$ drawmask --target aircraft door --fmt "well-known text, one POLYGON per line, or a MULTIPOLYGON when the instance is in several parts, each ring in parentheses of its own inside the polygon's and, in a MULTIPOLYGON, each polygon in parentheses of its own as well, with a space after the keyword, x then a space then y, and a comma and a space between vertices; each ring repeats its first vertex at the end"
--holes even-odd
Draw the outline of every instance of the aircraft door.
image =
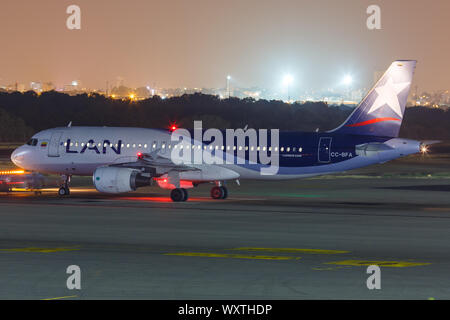
POLYGON ((318 161, 322 163, 327 163, 331 161, 330 155, 330 151, 332 138, 330 137, 321 137, 319 141, 318 150, 318 161))
POLYGON ((50 141, 48 151, 48 156, 51 157, 58 157, 60 156, 59 151, 59 147, 61 138, 63 133, 61 132, 53 132, 50 141))

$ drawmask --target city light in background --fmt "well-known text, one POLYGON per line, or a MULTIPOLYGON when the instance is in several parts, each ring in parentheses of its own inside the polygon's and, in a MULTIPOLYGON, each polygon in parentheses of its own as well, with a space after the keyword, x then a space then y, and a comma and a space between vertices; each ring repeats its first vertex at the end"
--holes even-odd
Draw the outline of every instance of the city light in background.
POLYGON ((283 86, 285 86, 287 91, 287 101, 289 102, 291 101, 290 97, 290 93, 289 91, 290 87, 292 84, 294 80, 293 76, 289 74, 285 74, 283 78, 283 86))
POLYGON ((345 75, 342 82, 343 82, 344 85, 349 86, 353 83, 353 77, 350 75, 345 75))
POLYGON ((294 79, 292 75, 288 74, 283 77, 283 84, 284 86, 288 86, 291 85, 294 79))
MULTIPOLYGON (((352 99, 351 90, 351 86, 353 82, 353 78, 351 75, 347 74, 348 75, 345 75, 342 81, 342 82, 345 87, 345 97, 347 101, 351 101, 352 99)), ((356 102, 355 100, 354 102, 356 102)))
MULTIPOLYGON (((0 21, 0 28, 14 31, 3 34, 3 41, 8 44, 8 50, 0 51, 0 90, 24 92, 30 90, 40 93, 53 90, 73 95, 79 93, 99 93, 115 99, 140 100, 157 95, 164 99, 185 94, 200 92, 226 98, 231 97, 276 100, 344 102, 357 103, 373 84, 379 70, 383 70, 393 59, 404 58, 417 59, 421 68, 416 75, 408 105, 443 107, 449 105, 450 65, 447 55, 450 49, 450 42, 436 39, 447 39, 450 22, 447 18, 450 1, 438 1, 424 10, 422 0, 409 0, 407 14, 402 3, 390 1, 381 5, 386 23, 381 30, 370 31, 362 18, 368 6, 357 1, 345 5, 328 0, 325 12, 321 4, 308 0, 291 1, 282 5, 274 0, 255 11, 255 4, 250 1, 231 2, 230 6, 239 10, 224 10, 218 2, 211 2, 207 7, 201 1, 189 3, 175 20, 172 14, 171 1, 151 2, 140 0, 131 0, 127 3, 110 2, 105 16, 102 6, 87 2, 80 5, 84 16, 81 30, 68 32, 64 23, 66 12, 55 10, 52 0, 27 3, 27 11, 22 17, 30 23, 15 22, 14 16, 6 14, 0 21), (295 81, 285 85, 279 77, 281 69, 295 74, 295 81), (416 36, 415 41, 401 41, 404 29, 416 36), (31 37, 39 38, 39 46, 15 39, 31 37), (348 66, 349 74, 342 73, 342 66, 348 66), (435 21, 442 23, 439 29, 432 26, 435 21), (302 72, 302 80, 299 86, 298 70, 302 72), (346 21, 346 30, 342 29, 342 21, 346 21), (123 18, 124 9, 130 14, 123 18), (83 59, 88 51, 89 59, 83 59), (99 42, 91 39, 104 39, 99 42), (309 14, 304 10, 306 4, 309 14)), ((2 12, 16 12, 22 8, 18 2, 5 2, 2 12)))

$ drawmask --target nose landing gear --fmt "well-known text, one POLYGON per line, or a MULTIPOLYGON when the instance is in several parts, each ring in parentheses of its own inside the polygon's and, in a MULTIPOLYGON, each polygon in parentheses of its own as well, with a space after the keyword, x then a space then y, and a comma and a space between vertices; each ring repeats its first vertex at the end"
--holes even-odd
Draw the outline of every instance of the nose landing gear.
POLYGON ((61 187, 58 191, 58 195, 62 197, 62 196, 66 196, 70 194, 70 189, 67 187, 61 187))
POLYGON ((69 175, 63 175, 61 176, 64 181, 64 183, 60 188, 58 191, 58 195, 61 196, 61 197, 70 195, 70 190, 69 185, 71 176, 69 175))

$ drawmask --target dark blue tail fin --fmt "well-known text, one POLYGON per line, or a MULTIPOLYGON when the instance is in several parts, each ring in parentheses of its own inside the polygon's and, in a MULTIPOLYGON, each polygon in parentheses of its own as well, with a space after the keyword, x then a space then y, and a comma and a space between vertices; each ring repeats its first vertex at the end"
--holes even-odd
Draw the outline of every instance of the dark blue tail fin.
POLYGON ((410 89, 416 62, 412 60, 400 60, 392 63, 391 65, 381 78, 343 124, 330 132, 347 134, 368 135, 391 137, 397 137, 402 122, 406 104, 410 89))

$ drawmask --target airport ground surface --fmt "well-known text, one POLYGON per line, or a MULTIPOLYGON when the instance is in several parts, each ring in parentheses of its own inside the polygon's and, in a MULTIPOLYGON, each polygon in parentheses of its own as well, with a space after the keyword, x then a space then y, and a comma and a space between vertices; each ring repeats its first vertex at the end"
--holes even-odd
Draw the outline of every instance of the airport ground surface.
POLYGON ((171 203, 167 191, 152 187, 130 194, 115 196, 100 195, 88 185, 88 179, 75 179, 72 196, 60 199, 52 188, 37 196, 28 192, 0 193, 0 299, 130 299, 430 299, 450 299, 450 181, 448 160, 440 158, 427 162, 420 159, 408 159, 337 176, 287 182, 264 183, 244 180, 240 187, 229 184, 230 196, 228 200, 213 200, 208 197, 209 186, 204 185, 190 193, 191 199, 185 203, 171 203), (368 290, 366 268, 371 263, 381 267, 381 290, 368 290), (68 290, 66 269, 70 264, 81 267, 81 290, 68 290))

